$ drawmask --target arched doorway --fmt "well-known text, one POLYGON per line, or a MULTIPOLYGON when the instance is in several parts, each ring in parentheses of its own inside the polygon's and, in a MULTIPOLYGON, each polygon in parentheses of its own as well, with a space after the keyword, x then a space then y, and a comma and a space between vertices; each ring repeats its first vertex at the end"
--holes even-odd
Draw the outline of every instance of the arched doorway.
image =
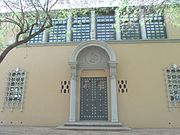
POLYGON ((70 103, 69 122, 73 122, 77 121, 77 89, 80 88, 80 94, 81 92, 80 99, 80 120, 108 120, 108 112, 107 107, 108 109, 107 96, 107 83, 111 84, 110 85, 109 89, 110 93, 110 106, 109 104, 110 111, 109 120, 112 122, 118 122, 117 96, 116 89, 116 57, 114 52, 113 49, 104 42, 100 41, 87 41, 77 46, 73 52, 69 61, 69 65, 71 66, 71 78, 70 99, 70 103), (108 80, 107 77, 99 77, 101 76, 93 77, 80 77, 80 79, 78 79, 79 76, 78 71, 83 69, 93 70, 96 70, 103 69, 109 72, 108 80), (78 87, 79 82, 80 83, 80 87, 78 87), (86 106, 91 106, 91 108, 90 108, 86 106), (87 99, 91 99, 91 101, 89 100, 87 99))

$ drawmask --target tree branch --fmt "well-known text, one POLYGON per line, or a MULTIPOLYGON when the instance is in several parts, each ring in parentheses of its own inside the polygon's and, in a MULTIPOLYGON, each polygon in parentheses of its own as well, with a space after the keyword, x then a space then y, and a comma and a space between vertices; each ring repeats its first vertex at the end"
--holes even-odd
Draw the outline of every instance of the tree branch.
POLYGON ((19 22, 21 22, 21 20, 15 12, 8 3, 4 0, 3 1, 7 7, 11 10, 11 12, 15 15, 19 22))

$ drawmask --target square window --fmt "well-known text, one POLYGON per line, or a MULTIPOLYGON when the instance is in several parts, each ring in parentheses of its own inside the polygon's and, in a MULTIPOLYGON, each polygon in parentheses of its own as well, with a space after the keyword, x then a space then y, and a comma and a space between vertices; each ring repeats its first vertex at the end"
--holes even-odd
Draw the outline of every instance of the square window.
POLYGON ((97 15, 96 18, 96 39, 101 40, 115 40, 115 27, 114 29, 115 20, 114 15, 97 15))
POLYGON ((78 41, 89 40, 90 38, 90 17, 88 16, 82 16, 80 17, 81 16, 74 18, 73 21, 72 28, 73 26, 72 37, 73 41, 78 41), (79 20, 79 22, 75 21, 78 20, 79 20))
POLYGON ((48 34, 48 42, 64 42, 66 41, 66 37, 67 23, 67 19, 63 19, 65 20, 53 20, 53 26, 48 34))
POLYGON ((166 31, 166 30, 164 26, 164 20, 163 16, 159 15, 154 15, 153 19, 152 17, 151 19, 152 16, 150 15, 146 15, 145 18, 146 22, 145 24, 147 36, 148 39, 158 39, 167 38, 166 31), (153 34, 156 33, 156 35, 153 34))

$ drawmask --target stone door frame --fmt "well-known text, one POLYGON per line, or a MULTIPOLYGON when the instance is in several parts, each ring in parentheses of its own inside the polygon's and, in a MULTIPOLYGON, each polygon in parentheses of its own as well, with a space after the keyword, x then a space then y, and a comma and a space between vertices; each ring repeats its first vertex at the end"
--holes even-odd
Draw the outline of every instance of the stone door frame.
POLYGON ((109 79, 110 77, 109 83, 110 81, 110 106, 111 104, 110 111, 111 109, 110 114, 111 112, 110 118, 111 122, 119 122, 118 119, 117 99, 116 82, 116 65, 117 63, 115 53, 111 47, 106 43, 102 41, 87 41, 83 42, 76 47, 71 56, 69 62, 69 64, 71 68, 71 72, 70 89, 70 103, 69 118, 69 122, 76 122, 77 120, 77 98, 76 100, 77 94, 77 70, 78 72, 77 58, 81 51, 88 47, 97 47, 102 49, 106 52, 109 57, 108 68, 110 73, 109 79))

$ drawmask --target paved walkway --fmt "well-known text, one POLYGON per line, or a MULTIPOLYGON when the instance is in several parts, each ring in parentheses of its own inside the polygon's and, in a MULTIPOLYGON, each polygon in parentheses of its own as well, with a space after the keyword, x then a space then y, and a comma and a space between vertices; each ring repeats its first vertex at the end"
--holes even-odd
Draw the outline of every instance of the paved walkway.
POLYGON ((112 132, 104 131, 80 131, 62 130, 58 130, 54 128, 48 127, 7 127, 1 126, 0 129, 0 135, 180 135, 180 129, 133 129, 129 131, 112 132))

